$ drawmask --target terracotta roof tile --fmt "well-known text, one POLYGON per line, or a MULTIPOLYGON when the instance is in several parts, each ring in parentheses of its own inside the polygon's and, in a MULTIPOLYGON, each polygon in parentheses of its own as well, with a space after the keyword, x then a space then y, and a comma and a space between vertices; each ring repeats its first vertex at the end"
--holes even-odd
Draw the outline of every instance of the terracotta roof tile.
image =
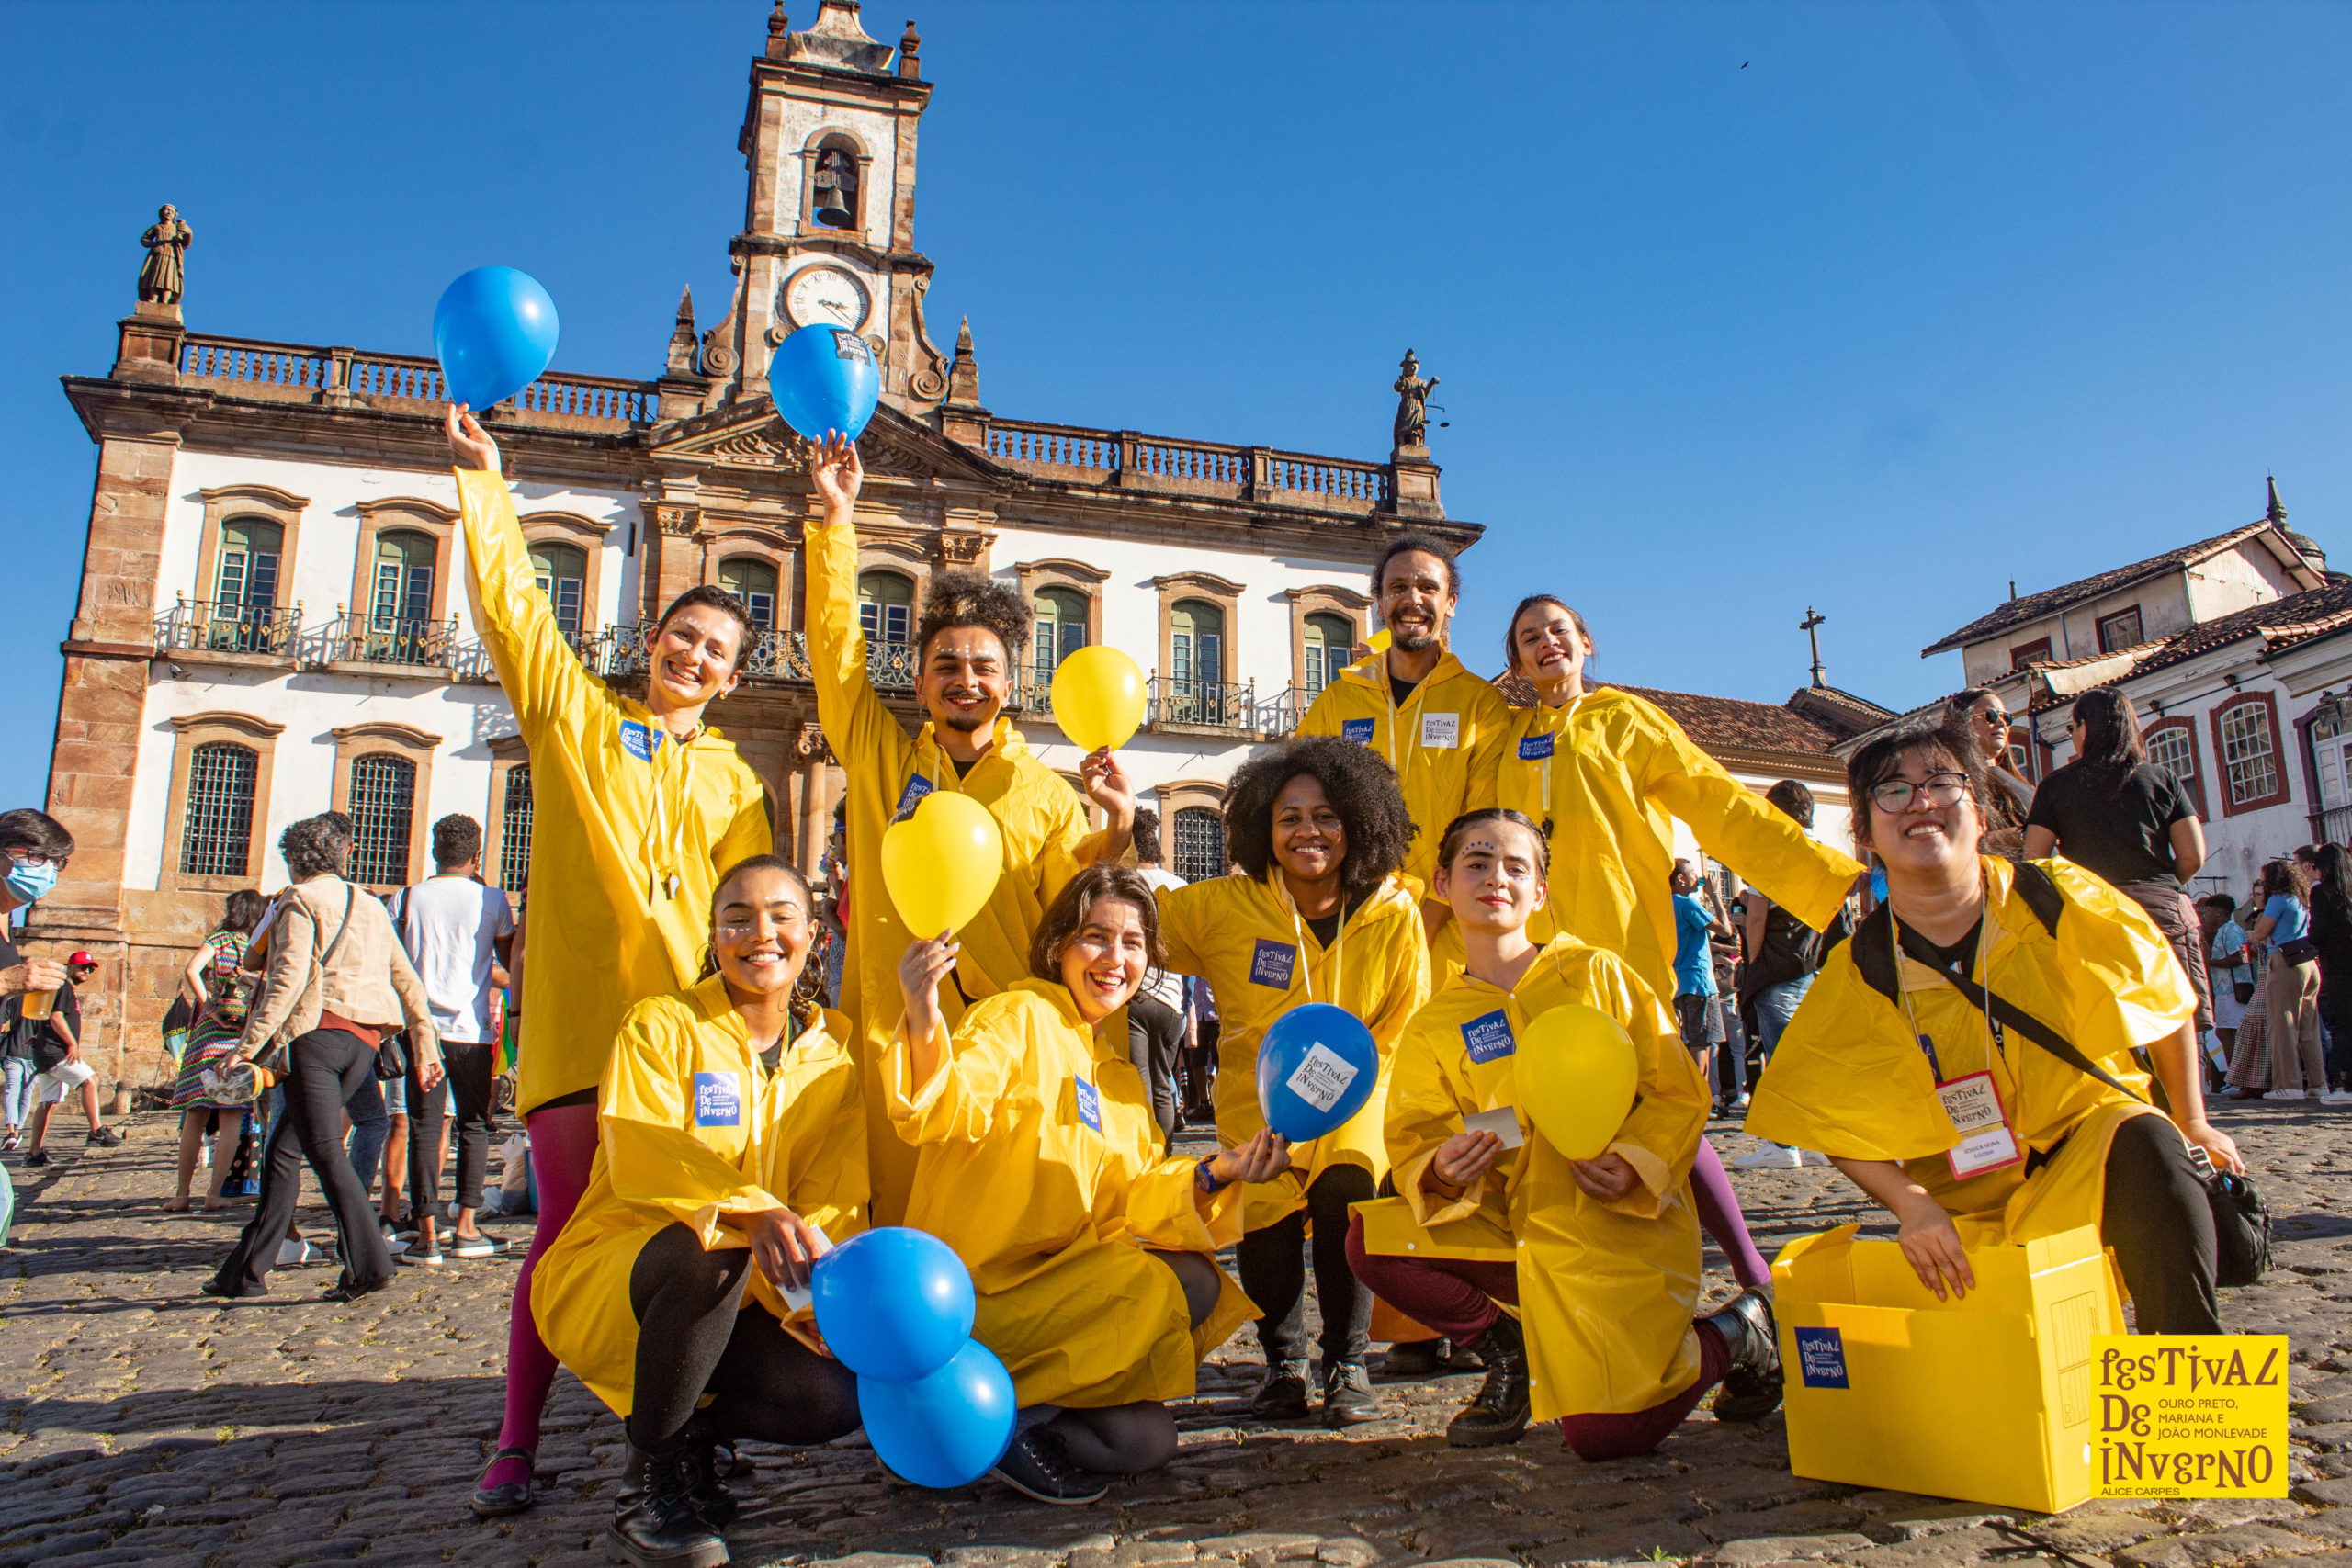
POLYGON ((1992 637, 2006 627, 2020 626, 2055 614, 2067 607, 2128 587, 2133 583, 2208 558, 2274 527, 2267 518, 2149 558, 2008 601, 1922 650, 1922 658, 1992 637))
MULTIPOLYGON (((2286 648, 2352 626, 2352 581, 2345 581, 2260 604, 2192 626, 2168 639, 2105 684, 2109 686, 2195 658, 2250 637, 2263 637, 2267 650, 2286 648)), ((2070 704, 2078 692, 2039 698, 2032 705, 2037 713, 2070 704)))
MULTIPOLYGON (((1783 705, 1612 683, 1614 688, 1652 703, 1676 720, 1691 740, 1702 748, 1731 747, 1825 757, 1847 737, 1783 705)), ((1514 674, 1498 677, 1493 682, 1513 707, 1532 706, 1536 698, 1531 683, 1514 674)))

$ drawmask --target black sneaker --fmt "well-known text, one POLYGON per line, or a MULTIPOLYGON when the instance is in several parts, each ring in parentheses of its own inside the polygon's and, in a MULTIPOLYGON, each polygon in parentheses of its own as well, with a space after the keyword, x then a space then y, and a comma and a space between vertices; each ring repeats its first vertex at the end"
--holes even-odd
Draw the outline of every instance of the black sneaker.
POLYGON ((1393 1378, 1428 1378, 1447 1371, 1450 1355, 1449 1342, 1442 1337, 1424 1340, 1392 1344, 1385 1354, 1382 1368, 1384 1375, 1393 1378))
POLYGON ((1046 1503, 1067 1506, 1087 1505, 1102 1497, 1110 1488, 1106 1477, 1081 1469, 1070 1461, 1061 1438, 1041 1425, 1017 1436, 989 1474, 1028 1497, 1046 1503))
POLYGON ((51 1162, 51 1157, 46 1150, 37 1150, 24 1156, 22 1164, 29 1168, 37 1168, 48 1166, 51 1162))
POLYGON ((1385 1413, 1381 1396, 1374 1392, 1367 1368, 1360 1361, 1343 1361, 1330 1368, 1326 1376, 1322 1411, 1323 1423, 1329 1427, 1340 1428, 1382 1419, 1385 1413))
POLYGON ((1705 1321, 1717 1326, 1731 1352, 1731 1362, 1710 1409, 1721 1422, 1754 1422, 1768 1416, 1782 1401, 1784 1378, 1769 1295, 1752 1286, 1705 1321))
POLYGON ((1515 1443, 1523 1434, 1531 1417, 1531 1384, 1523 1329, 1519 1322, 1504 1313, 1487 1330, 1478 1348, 1488 1371, 1477 1395, 1450 1421, 1446 1434, 1452 1447, 1481 1447, 1515 1443))
POLYGON ((690 1482, 681 1450, 675 1449, 658 1454, 630 1445, 627 1449, 621 1488, 616 1495, 614 1519, 607 1537, 609 1547, 627 1562, 639 1568, 721 1568, 730 1561, 724 1539, 695 1507, 689 1493, 690 1482))
POLYGON ((89 1146, 109 1148, 120 1145, 124 1140, 119 1133, 102 1125, 90 1131, 85 1141, 89 1146))
POLYGON ((1304 1420, 1309 1413, 1306 1363, 1284 1363, 1272 1370, 1251 1400, 1250 1413, 1255 1419, 1272 1422, 1304 1420))

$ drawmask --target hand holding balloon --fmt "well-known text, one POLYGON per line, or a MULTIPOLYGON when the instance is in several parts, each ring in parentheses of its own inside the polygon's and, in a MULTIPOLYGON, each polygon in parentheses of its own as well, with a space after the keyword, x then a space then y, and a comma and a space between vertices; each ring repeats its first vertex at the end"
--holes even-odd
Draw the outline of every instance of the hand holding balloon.
POLYGON ((1083 792, 1091 802, 1105 809, 1110 828, 1115 832, 1131 830, 1136 807, 1134 789, 1114 752, 1104 747, 1092 751, 1082 761, 1080 773, 1083 792))
POLYGON ((852 508, 862 488, 863 473, 862 462, 853 438, 832 430, 817 446, 812 457, 810 475, 812 484, 826 504, 828 524, 848 520, 844 517, 836 517, 833 513, 852 508))
POLYGON ((789 1209, 779 1207, 741 1216, 739 1225, 748 1238, 754 1261, 765 1278, 779 1288, 798 1291, 807 1288, 811 1269, 822 1249, 817 1233, 805 1220, 789 1209))
POLYGON ((1262 1129, 1244 1144, 1220 1153, 1210 1164, 1210 1175, 1220 1183, 1261 1183, 1271 1180, 1289 1167, 1289 1148, 1287 1141, 1269 1129, 1262 1129))
POLYGON ((918 1083, 928 1080, 937 1063, 930 1059, 944 1020, 938 1004, 938 985, 953 971, 961 948, 944 933, 940 937, 916 940, 907 950, 899 967, 904 1008, 903 1028, 915 1058, 911 1064, 918 1083))
POLYGON ((1479 1180, 1498 1163, 1505 1148, 1499 1136, 1487 1131, 1465 1131, 1448 1139, 1433 1155, 1429 1170, 1442 1184, 1459 1193, 1479 1180))
POLYGON ((1571 1160, 1571 1174, 1579 1188, 1588 1194, 1605 1202, 1615 1202, 1623 1200, 1640 1184, 1638 1175, 1629 1163, 1614 1153, 1605 1153, 1593 1160, 1571 1160))
POLYGON ((445 417, 445 428, 457 467, 469 470, 497 473, 503 471, 499 448, 465 405, 451 404, 445 417))

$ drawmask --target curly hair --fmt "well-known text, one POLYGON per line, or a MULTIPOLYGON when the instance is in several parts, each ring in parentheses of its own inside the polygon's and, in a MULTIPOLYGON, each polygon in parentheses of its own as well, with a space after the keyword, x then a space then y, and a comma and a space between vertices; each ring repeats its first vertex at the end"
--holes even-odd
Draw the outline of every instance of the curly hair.
POLYGON ((1304 774, 1317 779, 1340 819, 1346 840, 1340 872, 1343 893, 1351 897, 1369 892, 1403 863, 1408 845, 1418 829, 1408 815, 1395 773, 1385 760, 1368 747, 1336 736, 1296 737, 1240 766, 1230 781, 1224 812, 1228 854, 1252 879, 1268 880, 1274 867, 1272 815, 1275 799, 1288 781, 1304 774))
POLYGON ((291 882, 301 883, 324 874, 343 875, 347 867, 354 837, 352 820, 343 813, 331 811, 293 822, 281 836, 278 846, 291 882))
POLYGON ((948 630, 969 626, 986 630, 997 637, 1004 650, 1008 672, 1028 644, 1033 612, 1016 588, 975 572, 948 572, 935 579, 925 595, 915 635, 918 662, 927 661, 929 645, 935 637, 948 630))
POLYGON ((1061 961, 1069 942, 1084 929, 1094 904, 1104 899, 1121 900, 1136 907, 1145 933, 1148 963, 1155 968, 1165 964, 1167 957, 1161 936, 1154 889, 1135 867, 1098 863, 1083 869, 1067 884, 1043 915, 1031 943, 1029 958, 1033 976, 1056 982, 1062 978, 1061 961))
POLYGON ((480 858, 482 842, 482 828, 478 820, 464 813, 452 813, 437 820, 432 828, 432 853, 436 869, 465 864, 480 858))
POLYGON ((2311 901, 2312 883, 2308 873, 2290 858, 2280 857, 2264 863, 2258 877, 2259 889, 2267 897, 2284 894, 2306 905, 2311 901))
MULTIPOLYGON (((715 936, 720 901, 728 886, 739 876, 755 870, 774 870, 785 873, 799 889, 813 934, 820 932, 814 896, 805 876, 790 861, 772 853, 748 857, 727 868, 714 886, 709 911, 709 924, 715 936)), ((804 1028, 823 1006, 828 980, 828 964, 814 934, 792 993, 792 1011, 804 1028)), ((713 946, 707 946, 700 978, 707 979, 720 972, 713 946)))

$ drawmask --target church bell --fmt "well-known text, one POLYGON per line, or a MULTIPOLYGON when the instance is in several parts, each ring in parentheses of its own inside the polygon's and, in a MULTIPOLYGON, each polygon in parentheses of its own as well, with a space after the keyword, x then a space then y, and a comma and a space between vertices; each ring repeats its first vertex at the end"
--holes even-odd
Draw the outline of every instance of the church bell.
POLYGON ((854 215, 846 204, 843 195, 837 187, 829 186, 817 191, 812 215, 814 221, 822 226, 842 229, 855 228, 854 215))

